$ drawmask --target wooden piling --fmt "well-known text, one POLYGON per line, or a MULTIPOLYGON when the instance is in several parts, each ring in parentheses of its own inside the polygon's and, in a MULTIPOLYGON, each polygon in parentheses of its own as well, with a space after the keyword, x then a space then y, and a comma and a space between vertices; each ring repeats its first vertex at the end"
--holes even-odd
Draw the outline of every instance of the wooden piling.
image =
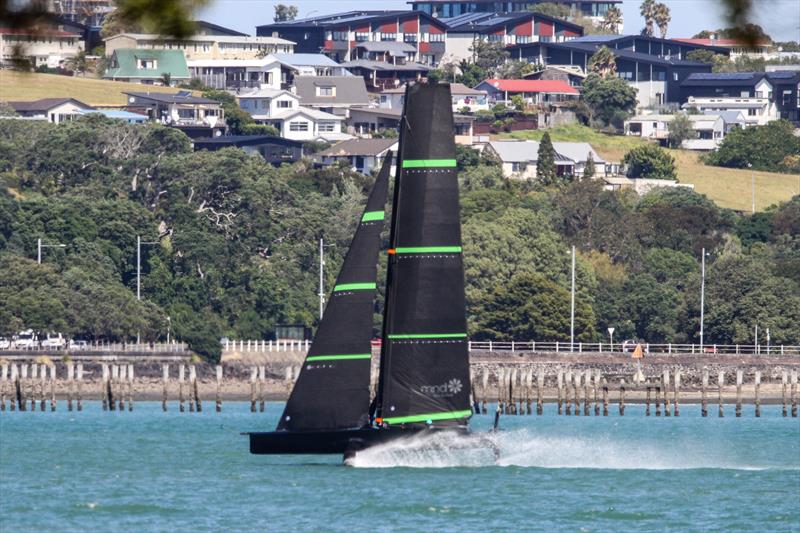
POLYGON ((663 391, 664 412, 664 416, 667 417, 671 416, 670 409, 669 391, 670 379, 670 375, 668 370, 664 370, 662 379, 663 391))
POLYGON ((257 394, 256 393, 256 382, 258 374, 258 367, 252 367, 250 379, 251 389, 250 399, 251 403, 250 408, 250 412, 255 413, 256 411, 257 394))
POLYGON ((537 415, 543 415, 543 391, 545 378, 544 369, 539 367, 537 374, 537 406, 536 411, 537 415))
POLYGON ((565 415, 571 415, 571 402, 570 391, 572 384, 573 379, 571 371, 567 371, 566 375, 565 392, 565 415))
POLYGON ((82 394, 83 372, 83 364, 78 362, 76 370, 76 381, 77 411, 80 412, 82 411, 82 394))
POLYGON ((798 403, 797 399, 798 377, 797 370, 793 369, 791 372, 791 416, 795 418, 798 417, 798 403))
POLYGON ((591 401, 590 392, 590 388, 593 375, 592 370, 586 370, 584 373, 583 384, 584 382, 584 416, 590 416, 590 405, 591 401))
POLYGON ((608 382, 604 377, 602 380, 602 389, 603 411, 603 416, 609 416, 609 399, 608 382))
POLYGON ((185 402, 184 393, 185 367, 184 364, 180 364, 178 370, 179 399, 179 412, 183 413, 185 411, 184 400, 185 402))
POLYGON ((625 408, 625 380, 621 378, 620 382, 619 405, 619 412, 620 416, 624 416, 625 408))
POLYGON ((123 364, 124 365, 115 365, 116 373, 112 370, 112 378, 115 382, 116 387, 119 400, 119 411, 125 411, 125 386, 127 379, 127 366, 123 364))
POLYGON ((202 404, 199 395, 198 385, 195 365, 190 365, 190 377, 194 399, 195 406, 197 413, 202 412, 202 404))
POLYGON ((0 367, 0 411, 6 411, 6 392, 8 372, 8 363, 3 363, 0 367))
POLYGON ((265 412, 265 388, 266 370, 266 366, 260 366, 258 370, 258 376, 259 380, 258 384, 259 404, 259 412, 265 412))
POLYGON ((755 413, 755 417, 761 417, 760 389, 761 379, 761 372, 756 370, 754 380, 754 399, 755 413))
POLYGON ((719 413, 719 418, 724 417, 723 400, 723 389, 725 382, 725 375, 723 371, 720 371, 718 375, 718 391, 719 413))
POLYGON ((484 367, 482 374, 482 385, 481 390, 483 398, 481 404, 481 414, 488 414, 487 402, 489 377, 489 369, 484 367))
POLYGON ((563 372, 560 368, 557 373, 557 414, 560 415, 562 414, 563 390, 562 391, 563 383, 563 379, 564 377, 563 372))
POLYGON ((674 396, 673 400, 674 408, 674 417, 680 417, 679 405, 679 401, 681 378, 681 370, 676 370, 675 374, 674 383, 674 396))
POLYGON ((101 392, 103 412, 109 409, 108 402, 108 387, 106 383, 108 379, 109 369, 107 364, 103 363, 101 366, 101 392))
POLYGON ((600 385, 601 375, 600 370, 596 370, 594 374, 593 385, 594 407, 594 415, 599 417, 600 413, 600 406, 598 400, 598 389, 600 385))
POLYGON ((215 369, 216 373, 215 407, 217 413, 221 412, 222 406, 221 392, 220 390, 223 377, 223 369, 221 365, 216 365, 215 369))
POLYGON ((702 371, 701 394, 701 417, 707 417, 707 403, 706 390, 708 386, 709 380, 709 374, 708 370, 705 366, 702 371))
POLYGON ((71 361, 67 363, 67 408, 69 412, 73 411, 74 384, 75 372, 75 365, 71 361))
POLYGON ((50 408, 51 412, 56 411, 56 405, 55 388, 57 376, 56 371, 56 365, 52 364, 49 368, 50 374, 50 408))
POLYGON ((129 412, 133 411, 134 405, 134 386, 135 382, 134 371, 134 365, 129 363, 128 368, 128 408, 129 412))
POLYGON ((169 364, 164 363, 162 366, 162 411, 167 413, 168 393, 169 371, 169 364))
POLYGON ((39 364, 33 363, 30 367, 30 401, 31 405, 30 408, 32 412, 36 412, 37 396, 37 386, 38 370, 39 364))
POLYGON ((28 368, 27 364, 21 364, 20 367, 19 379, 17 381, 17 396, 18 406, 19 410, 23 412, 27 411, 27 401, 25 395, 25 385, 27 381, 28 375, 28 368))
POLYGON ((20 394, 19 377, 19 372, 18 368, 16 364, 12 363, 10 373, 10 384, 12 389, 10 393, 10 411, 15 411, 16 407, 18 404, 20 394))
POLYGON ((48 370, 48 366, 45 364, 41 364, 40 367, 39 392, 40 406, 40 412, 44 412, 46 410, 47 396, 46 388, 47 382, 48 370))
POLYGON ((736 372, 736 396, 735 417, 741 417, 742 401, 742 391, 743 375, 743 371, 739 369, 736 372))
POLYGON ((646 387, 646 416, 650 417, 651 413, 650 403, 651 401, 651 388, 648 384, 646 387))
POLYGON ((528 368, 526 374, 526 415, 532 415, 532 402, 533 372, 533 368, 528 368))

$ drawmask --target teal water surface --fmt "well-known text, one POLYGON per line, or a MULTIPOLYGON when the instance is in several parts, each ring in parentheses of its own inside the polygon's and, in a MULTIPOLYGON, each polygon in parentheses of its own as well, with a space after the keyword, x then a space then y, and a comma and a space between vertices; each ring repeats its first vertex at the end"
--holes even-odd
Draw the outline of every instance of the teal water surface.
MULTIPOLYGON (((756 419, 748 405, 742 418, 735 418, 729 405, 724 418, 700 418, 698 406, 683 405, 680 418, 645 417, 643 406, 627 405, 626 417, 558 417, 550 404, 543 416, 507 416, 502 419, 503 432, 495 438, 500 450, 499 464, 484 450, 439 451, 413 444, 372 451, 357 457, 354 467, 342 466, 340 457, 312 456, 249 456, 244 431, 273 429, 282 404, 268 404, 266 414, 249 414, 249 403, 226 403, 222 414, 206 411, 200 414, 162 413, 158 403, 137 402, 134 412, 102 412, 99 403, 89 402, 82 412, 30 412, 0 413, 0 531, 393 531, 397 530, 426 531, 638 531, 657 530, 800 531, 800 420, 780 417, 780 407, 764 407, 764 417, 756 419)), ((486 432, 492 420, 490 416, 475 416, 472 426, 486 432)))

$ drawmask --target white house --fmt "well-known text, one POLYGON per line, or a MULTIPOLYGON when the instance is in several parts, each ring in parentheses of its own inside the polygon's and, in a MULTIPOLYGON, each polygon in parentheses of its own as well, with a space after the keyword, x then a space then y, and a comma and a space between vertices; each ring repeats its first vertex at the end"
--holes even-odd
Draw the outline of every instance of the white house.
POLYGON ((288 139, 306 141, 320 139, 331 141, 352 138, 343 131, 344 116, 342 117, 300 105, 300 97, 292 92, 278 89, 261 89, 249 93, 238 95, 239 106, 251 115, 257 123, 274 125, 280 132, 281 136, 288 139))
POLYGON ((254 91, 238 95, 239 104, 241 108, 249 113, 256 121, 267 120, 282 112, 299 109, 300 107, 300 98, 295 94, 289 91, 272 88, 262 88, 254 91))
MULTIPOLYGON (((467 108, 471 112, 489 109, 488 97, 486 91, 473 89, 459 83, 451 83, 451 91, 453 107, 453 111, 457 112, 467 108)), ((380 108, 402 109, 404 105, 405 91, 405 86, 397 88, 383 91, 380 96, 380 108)))
POLYGON ((272 56, 267 56, 263 58, 247 59, 202 59, 192 60, 187 62, 191 77, 199 79, 207 86, 218 89, 240 90, 250 88, 263 88, 280 89, 282 77, 282 63, 278 61, 272 56))
POLYGON ((84 50, 84 41, 81 35, 70 28, 63 25, 53 25, 34 29, 22 28, 0 27, 0 66, 13 65, 17 54, 30 59, 33 67, 44 66, 52 68, 58 67, 66 60, 77 55, 84 50))
POLYGON ((43 119, 56 124, 74 119, 83 115, 83 112, 94 109, 90 106, 73 98, 46 98, 34 101, 12 101, 8 102, 9 106, 21 117, 36 119, 43 119))
POLYGON ((254 59, 268 54, 281 53, 293 53, 295 42, 275 37, 260 37, 233 35, 195 35, 179 39, 153 34, 121 33, 104 39, 107 56, 111 56, 117 48, 182 50, 187 60, 212 59, 254 59))
MULTIPOLYGON (((502 140, 504 141, 492 141, 487 144, 485 149, 499 158, 501 162, 504 176, 508 178, 519 179, 537 179, 537 165, 540 143, 536 141, 502 140)), ((583 176, 587 162, 590 156, 595 164, 595 177, 602 177, 606 175, 606 162, 588 143, 578 142, 554 142, 553 146, 556 153, 555 160, 558 175, 570 175, 583 176)))
MULTIPOLYGON (((691 150, 714 150, 719 146, 727 131, 725 119, 719 114, 687 115, 696 138, 684 140, 680 147, 691 150)), ((658 141, 666 146, 669 136, 669 126, 675 115, 655 115, 642 115, 633 117, 625 122, 625 135, 635 136, 658 141)))
POLYGON ((398 151, 398 138, 381 139, 352 139, 337 144, 317 154, 316 159, 324 165, 332 165, 340 161, 346 161, 353 170, 365 174, 369 174, 374 170, 380 167, 389 151, 398 151))
POLYGON ((712 112, 741 111, 748 126, 764 125, 781 117, 776 104, 771 98, 763 97, 698 97, 690 96, 682 107, 686 109, 696 109, 703 113, 712 112))

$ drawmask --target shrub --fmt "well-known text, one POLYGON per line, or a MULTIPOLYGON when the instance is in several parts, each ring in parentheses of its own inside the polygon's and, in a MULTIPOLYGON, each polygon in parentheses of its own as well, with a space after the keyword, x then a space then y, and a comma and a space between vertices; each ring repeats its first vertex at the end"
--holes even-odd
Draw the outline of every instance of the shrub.
POLYGON ((627 176, 630 178, 639 178, 673 180, 677 179, 676 174, 675 162, 673 157, 663 149, 655 145, 647 144, 633 149, 624 156, 623 161, 627 168, 627 176))

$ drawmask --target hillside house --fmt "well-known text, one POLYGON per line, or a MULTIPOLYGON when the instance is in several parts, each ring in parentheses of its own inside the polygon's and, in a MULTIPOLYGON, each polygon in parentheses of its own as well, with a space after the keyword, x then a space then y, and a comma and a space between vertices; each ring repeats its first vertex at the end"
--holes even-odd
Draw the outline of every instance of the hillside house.
POLYGON ((513 79, 509 80, 499 79, 487 79, 479 84, 475 89, 487 92, 489 103, 493 105, 500 103, 510 105, 513 97, 520 96, 530 105, 545 105, 577 100, 580 95, 580 91, 567 83, 559 80, 539 80, 513 79))
MULTIPOLYGON (((471 112, 490 109, 486 91, 472 89, 460 83, 451 83, 450 85, 454 112, 462 111, 466 108, 471 112)), ((380 107, 391 109, 402 109, 404 105, 406 86, 383 91, 380 96, 380 107)))
MULTIPOLYGON (((533 180, 537 178, 537 172, 536 168, 540 143, 535 141, 502 140, 504 141, 491 141, 486 145, 485 150, 494 155, 502 162, 503 175, 507 178, 533 180)), ((558 176, 583 176, 586 164, 590 155, 595 165, 595 177, 602 177, 606 175, 606 162, 588 143, 576 142, 552 142, 556 153, 555 162, 558 176)))
POLYGON ((317 154, 314 158, 326 166, 333 165, 344 160, 355 171, 368 175, 380 168, 385 158, 390 151, 398 151, 398 139, 352 139, 337 144, 317 154))
POLYGON ((310 107, 328 113, 347 118, 351 108, 368 106, 370 102, 364 79, 358 76, 299 76, 294 79, 296 93, 305 107, 310 107))
POLYGON ((128 97, 128 103, 125 110, 146 115, 151 120, 181 130, 192 139, 210 137, 215 137, 223 135, 226 129, 223 110, 217 101, 201 97, 193 96, 189 91, 182 91, 175 94, 151 92, 124 92, 128 97))
MULTIPOLYGON (((720 114, 695 114, 687 116, 691 123, 696 138, 684 140, 680 147, 691 150, 713 150, 717 148, 726 134, 726 121, 720 114)), ((636 116, 624 122, 625 134, 658 141, 661 145, 667 146, 669 137, 669 125, 674 119, 674 115, 661 115, 656 114, 636 116)))
POLYGON ((286 163, 290 164, 300 160, 303 156, 303 143, 298 141, 266 135, 257 135, 235 136, 227 135, 208 139, 197 139, 193 141, 194 151, 203 150, 214 151, 229 147, 237 147, 249 154, 259 154, 268 162, 276 167, 286 163))
POLYGON ((191 78, 187 64, 182 52, 177 50, 158 50, 116 49, 111 56, 108 67, 103 77, 110 80, 149 85, 173 85, 183 82, 188 82, 191 78))
POLYGON ((172 50, 182 52, 187 60, 216 59, 256 59, 263 55, 279 53, 292 53, 294 49, 294 43, 283 39, 271 37, 258 37, 234 35, 193 35, 180 40, 155 34, 121 33, 105 39, 106 56, 111 56, 116 50, 121 49, 155 50, 159 49, 172 50))
POLYGON ((7 104, 21 117, 44 120, 56 124, 72 120, 78 117, 82 116, 83 112, 93 110, 92 107, 78 100, 71 98, 46 98, 33 101, 11 101, 7 104))

